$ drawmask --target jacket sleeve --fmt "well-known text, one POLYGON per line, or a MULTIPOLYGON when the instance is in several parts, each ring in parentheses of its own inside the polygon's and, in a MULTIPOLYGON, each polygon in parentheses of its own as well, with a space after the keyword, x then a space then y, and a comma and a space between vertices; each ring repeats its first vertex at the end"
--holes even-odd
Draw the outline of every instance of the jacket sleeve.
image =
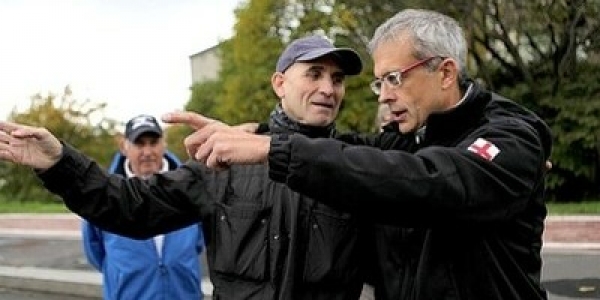
POLYGON ((412 225, 449 220, 490 221, 503 219, 523 210, 533 193, 542 184, 545 174, 544 164, 550 149, 544 149, 538 132, 526 124, 515 120, 481 126, 451 147, 430 146, 413 153, 396 150, 384 150, 366 146, 352 146, 340 141, 329 139, 308 139, 299 135, 273 136, 269 157, 270 178, 285 183, 294 190, 336 207, 348 210, 359 211, 378 221, 412 225), (480 154, 475 154, 472 145, 480 138, 499 151, 490 161, 480 154))
POLYGON ((199 221, 202 213, 207 213, 209 197, 202 179, 205 171, 199 164, 192 161, 175 170, 155 175, 147 180, 135 177, 125 178, 119 175, 110 175, 92 160, 65 144, 63 148, 63 155, 60 161, 52 167, 38 175, 47 189, 61 197, 68 208, 101 229, 129 237, 143 239, 191 225, 199 221))
POLYGON ((400 150, 409 150, 416 146, 415 143, 415 137, 411 134, 402 134, 397 131, 393 132, 388 131, 378 134, 343 133, 340 133, 335 136, 336 139, 350 145, 362 145, 375 146, 380 149, 385 150, 389 150, 393 149, 400 150))
POLYGON ((90 265, 102 273, 102 266, 104 262, 105 252, 102 234, 101 230, 95 227, 88 222, 84 220, 82 223, 82 241, 83 245, 84 253, 90 265))

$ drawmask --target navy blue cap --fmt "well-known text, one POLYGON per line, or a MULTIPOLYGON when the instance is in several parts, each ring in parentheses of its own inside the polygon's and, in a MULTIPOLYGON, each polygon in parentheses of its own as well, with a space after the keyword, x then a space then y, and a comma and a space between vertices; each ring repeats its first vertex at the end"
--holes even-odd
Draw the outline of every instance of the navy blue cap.
POLYGON ((318 35, 314 35, 297 39, 288 45, 278 59, 276 67, 276 72, 285 72, 290 66, 296 62, 305 62, 314 60, 328 55, 332 56, 346 75, 355 75, 360 73, 362 69, 362 62, 357 52, 349 48, 336 48, 327 38, 318 35))
POLYGON ((147 115, 140 115, 131 119, 126 123, 125 132, 125 136, 130 142, 134 142, 143 134, 152 133, 160 137, 163 135, 162 129, 157 121, 154 117, 147 115))

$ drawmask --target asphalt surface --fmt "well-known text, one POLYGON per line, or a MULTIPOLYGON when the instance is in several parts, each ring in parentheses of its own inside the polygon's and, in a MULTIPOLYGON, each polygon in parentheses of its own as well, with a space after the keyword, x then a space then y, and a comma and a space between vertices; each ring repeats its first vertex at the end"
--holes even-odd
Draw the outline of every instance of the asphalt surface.
MULTIPOLYGON (((600 299, 600 250, 584 251, 563 251, 556 250, 543 252, 544 264, 542 277, 544 287, 549 291, 549 300, 600 299)), ((0 241, 1 265, 10 266, 32 266, 42 268, 52 268, 94 271, 86 262, 81 249, 81 242, 77 240, 50 240, 39 238, 2 237, 0 241)), ((6 289, 0 289, 0 300, 39 299, 56 300, 61 299, 65 300, 90 299, 81 297, 71 297, 63 295, 56 295, 45 293, 38 293, 6 289)))
MULTIPOLYGON (((551 224, 547 224, 543 254, 544 264, 542 272, 543 285, 549 291, 549 300, 600 299, 600 217, 596 217, 583 222, 576 217, 553 219, 551 224)), ((98 274, 87 263, 83 255, 79 233, 79 220, 72 216, 58 216, 46 219, 38 217, 28 219, 20 216, 0 216, 0 267, 32 268, 64 270, 70 270, 92 274, 98 274)), ((87 300, 92 298, 66 296, 49 293, 16 290, 6 286, 0 288, 0 300, 42 299, 51 300, 87 300)), ((202 266, 206 266, 204 258, 202 266)))
POLYGON ((0 299, 3 300, 92 300, 89 298, 75 297, 59 294, 40 293, 22 290, 16 290, 12 289, 0 288, 0 299))
MULTIPOLYGON (((74 271, 83 271, 92 274, 100 274, 89 265, 83 253, 81 240, 72 238, 62 239, 59 238, 51 239, 38 236, 33 237, 29 236, 0 236, 0 267, 35 268, 42 270, 48 269, 74 271)), ((51 300, 102 299, 99 291, 96 297, 81 297, 58 294, 54 292, 38 292, 27 289, 25 290, 6 287, 0 287, 0 300, 43 299, 51 300)), ((203 255, 199 258, 203 267, 203 281, 210 282, 207 276, 206 263, 206 257, 203 255)), ((212 287, 203 286, 204 291, 210 290, 212 287)), ((205 300, 209 300, 211 297, 205 297, 205 300)), ((39 286, 32 289, 39 290, 39 286)))
POLYGON ((79 270, 84 270, 95 271, 87 262, 82 251, 82 245, 80 240, 67 240, 20 237, 0 237, 0 265, 7 266, 21 267, 24 266, 56 269, 79 270))
POLYGON ((550 300, 565 300, 588 299, 600 299, 600 251, 572 251, 566 252, 555 251, 543 254, 544 266, 543 264, 542 280, 543 286, 547 289, 550 300))

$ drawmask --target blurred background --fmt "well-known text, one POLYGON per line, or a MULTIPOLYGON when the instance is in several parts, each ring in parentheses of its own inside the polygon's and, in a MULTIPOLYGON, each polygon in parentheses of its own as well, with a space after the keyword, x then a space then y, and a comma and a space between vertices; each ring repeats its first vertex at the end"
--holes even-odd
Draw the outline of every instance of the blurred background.
MULTIPOLYGON (((373 132, 377 103, 368 86, 373 77, 371 60, 365 48, 376 26, 403 8, 427 8, 436 10, 456 18, 465 27, 470 49, 468 67, 470 75, 489 88, 517 101, 539 114, 553 129, 555 147, 551 158, 553 166, 548 179, 548 199, 553 213, 600 213, 600 18, 600 0, 547 1, 543 0, 423 0, 419 1, 319 0, 175 1, 134 0, 130 1, 62 1, 7 0, 0 3, 0 38, 3 44, 0 50, 2 91, 14 86, 28 87, 23 93, 0 94, 3 118, 47 127, 57 135, 106 165, 116 148, 115 137, 127 118, 139 113, 160 114, 179 109, 193 110, 232 123, 264 120, 277 101, 271 90, 269 80, 279 53, 289 40, 311 33, 323 34, 339 45, 358 49, 367 66, 360 76, 349 80, 344 105, 337 123, 342 130, 373 132), (20 63, 13 62, 22 51, 27 59, 20 63), (60 78, 58 83, 43 80, 44 73, 53 80, 60 78), (48 69, 42 67, 47 60, 54 63, 48 69)), ((63 210, 56 199, 40 187, 30 170, 18 166, 0 163, 0 208, 6 210, 63 210)), ((189 133, 189 128, 169 127, 167 136, 171 150, 184 157, 182 138, 189 133)))

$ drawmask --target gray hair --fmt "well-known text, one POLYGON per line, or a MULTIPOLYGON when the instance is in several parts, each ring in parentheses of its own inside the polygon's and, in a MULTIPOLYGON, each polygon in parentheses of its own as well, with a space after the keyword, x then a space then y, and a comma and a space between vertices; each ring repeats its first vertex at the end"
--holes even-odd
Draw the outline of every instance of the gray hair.
MULTIPOLYGON (((433 11, 418 9, 407 9, 399 12, 379 26, 376 30, 368 46, 371 55, 383 42, 396 41, 406 37, 406 34, 411 37, 414 44, 414 51, 413 55, 418 59, 423 59, 428 57, 437 56, 455 59, 458 63, 460 77, 466 74, 467 45, 464 33, 457 21, 450 17, 440 13, 433 11)), ((439 62, 435 59, 432 63, 439 62)))

